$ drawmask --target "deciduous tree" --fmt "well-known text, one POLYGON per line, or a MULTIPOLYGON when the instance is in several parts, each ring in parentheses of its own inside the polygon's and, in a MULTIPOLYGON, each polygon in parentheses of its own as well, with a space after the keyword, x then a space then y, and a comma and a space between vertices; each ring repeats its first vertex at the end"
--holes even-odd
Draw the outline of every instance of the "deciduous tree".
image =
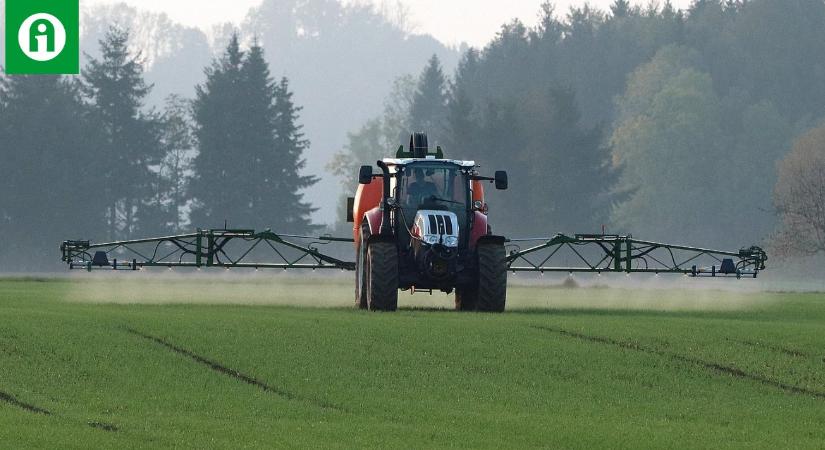
POLYGON ((792 150, 782 162, 779 168, 779 175, 774 194, 774 203, 781 216, 781 228, 773 242, 775 251, 782 256, 808 256, 825 252, 825 124, 808 132, 796 141, 792 150))

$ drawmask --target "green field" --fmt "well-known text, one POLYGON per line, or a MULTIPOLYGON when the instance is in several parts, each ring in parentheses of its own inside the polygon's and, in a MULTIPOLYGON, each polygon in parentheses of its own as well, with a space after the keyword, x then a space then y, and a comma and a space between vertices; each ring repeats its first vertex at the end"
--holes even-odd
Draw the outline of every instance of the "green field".
POLYGON ((501 315, 458 313, 432 308, 447 305, 442 296, 401 296, 402 311, 388 315, 349 309, 351 287, 347 279, 174 279, 116 277, 112 279, 0 280, 0 448, 236 448, 307 447, 321 448, 546 447, 581 448, 696 447, 825 448, 825 295, 694 290, 514 287, 509 292, 509 311, 501 315))

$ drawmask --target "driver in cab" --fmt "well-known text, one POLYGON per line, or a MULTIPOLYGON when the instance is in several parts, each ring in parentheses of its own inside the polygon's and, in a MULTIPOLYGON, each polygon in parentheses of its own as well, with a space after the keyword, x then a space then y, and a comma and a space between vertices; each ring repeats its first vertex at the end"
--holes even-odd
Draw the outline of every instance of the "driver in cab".
POLYGON ((439 193, 438 189, 434 183, 425 179, 425 174, 424 170, 420 168, 416 168, 414 171, 414 181, 408 185, 409 204, 415 204, 426 201, 426 199, 432 196, 438 197, 439 193))

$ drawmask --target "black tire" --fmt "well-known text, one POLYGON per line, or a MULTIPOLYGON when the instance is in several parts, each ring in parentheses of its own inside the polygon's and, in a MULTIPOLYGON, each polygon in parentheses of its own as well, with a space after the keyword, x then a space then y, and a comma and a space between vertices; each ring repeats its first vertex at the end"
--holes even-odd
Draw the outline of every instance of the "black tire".
POLYGON ((481 244, 477 246, 478 262, 478 294, 476 307, 478 311, 493 312, 504 312, 506 301, 507 277, 506 252, 503 244, 481 244))
POLYGON ((367 296, 368 308, 372 311, 396 311, 398 298, 398 254, 395 244, 390 242, 373 242, 367 246, 366 270, 367 274, 367 296))
POLYGON ((361 232, 361 240, 356 252, 355 297, 355 305, 360 309, 368 309, 367 294, 367 268, 366 247, 369 234, 363 230, 361 232))
POLYGON ((459 311, 475 311, 477 307, 478 291, 478 287, 476 286, 468 287, 456 288, 455 293, 455 309, 459 311))
POLYGON ((367 278, 365 250, 365 243, 359 244, 357 251, 355 283, 355 305, 360 309, 366 309, 368 305, 367 302, 367 295, 366 282, 367 278))

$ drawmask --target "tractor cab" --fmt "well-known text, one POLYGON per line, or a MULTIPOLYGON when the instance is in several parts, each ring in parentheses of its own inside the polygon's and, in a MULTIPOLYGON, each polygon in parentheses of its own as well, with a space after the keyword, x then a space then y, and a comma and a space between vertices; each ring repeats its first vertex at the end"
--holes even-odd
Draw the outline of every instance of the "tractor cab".
POLYGON ((494 178, 480 176, 475 161, 446 159, 440 146, 433 153, 428 150, 426 134, 416 133, 411 136, 409 151, 399 147, 394 158, 385 158, 377 163, 384 174, 374 174, 371 166, 361 166, 358 191, 348 206, 348 220, 353 223, 354 239, 357 247, 360 241, 361 229, 366 220, 371 235, 381 232, 396 236, 400 244, 407 244, 410 238, 420 238, 441 243, 445 242, 451 247, 471 247, 470 234, 478 216, 484 216, 484 233, 487 229, 486 220, 487 205, 484 200, 484 181, 494 182, 497 189, 507 189, 507 174, 502 171, 496 173, 494 178), (381 230, 375 222, 384 223, 384 212, 388 217, 386 223, 392 225, 381 230))
MULTIPOLYGON (((383 161, 390 167, 390 173, 394 175, 390 182, 391 202, 395 202, 401 234, 405 238, 405 230, 414 237, 424 237, 432 244, 440 243, 452 247, 458 247, 459 230, 467 230, 472 218, 473 191, 471 178, 475 166, 474 162, 412 159, 406 160, 388 159, 383 161)), ((478 185, 475 190, 484 190, 478 185)))

